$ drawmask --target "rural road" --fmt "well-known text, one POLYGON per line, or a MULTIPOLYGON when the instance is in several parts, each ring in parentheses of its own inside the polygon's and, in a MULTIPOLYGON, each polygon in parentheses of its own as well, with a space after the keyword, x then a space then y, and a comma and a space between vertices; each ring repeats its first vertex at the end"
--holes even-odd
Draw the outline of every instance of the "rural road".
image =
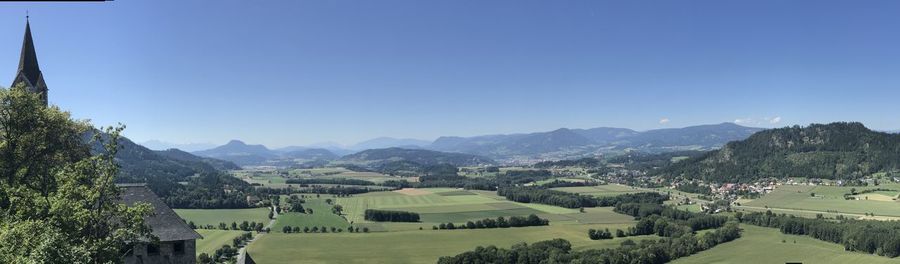
MULTIPOLYGON (((246 248, 253 242, 261 236, 265 234, 265 233, 260 232, 250 240, 242 247, 239 250, 236 264, 246 264, 246 248)), ((272 207, 273 214, 273 218, 269 222, 264 228, 264 229, 268 228, 269 230, 273 226, 278 216, 278 207, 274 205, 272 207)))

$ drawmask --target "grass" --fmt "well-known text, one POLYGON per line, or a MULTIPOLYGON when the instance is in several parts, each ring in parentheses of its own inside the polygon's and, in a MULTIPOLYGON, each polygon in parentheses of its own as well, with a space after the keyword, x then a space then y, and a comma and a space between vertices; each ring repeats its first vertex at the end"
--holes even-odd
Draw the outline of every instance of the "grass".
MULTIPOLYGON (((477 246, 495 245, 501 247, 507 247, 520 242, 534 242, 558 238, 563 238, 572 242, 574 248, 579 250, 597 248, 617 247, 624 238, 598 241, 589 240, 586 233, 589 228, 623 228, 629 225, 596 225, 550 224, 552 226, 469 230, 421 230, 390 232, 365 233, 291 234, 272 233, 261 237, 247 249, 258 263, 294 263, 301 258, 304 263, 434 263, 439 257, 453 255, 473 249, 477 246)), ((640 240, 640 236, 631 239, 640 240)))
POLYGON ((872 264, 885 263, 896 263, 900 260, 860 253, 844 251, 842 245, 817 240, 809 237, 783 234, 776 229, 745 225, 741 225, 744 230, 741 238, 675 261, 673 263, 683 264, 694 263, 785 263, 789 262, 802 263, 868 263, 872 264))
POLYGON ((192 221, 197 225, 203 225, 201 226, 212 225, 217 228, 220 222, 223 222, 230 226, 233 221, 239 224, 244 221, 253 222, 258 222, 266 223, 269 221, 268 216, 269 208, 251 208, 249 209, 175 209, 176 213, 183 219, 187 221, 192 221))
MULTIPOLYGON (((814 186, 801 186, 786 185, 778 187, 772 192, 758 199, 742 204, 746 206, 791 209, 831 212, 838 212, 858 214, 873 213, 882 216, 900 216, 900 205, 897 201, 873 199, 865 200, 845 200, 842 194, 849 193, 852 187, 859 191, 867 189, 880 188, 900 189, 893 185, 862 187, 814 186)), ((878 196, 897 195, 896 191, 864 194, 860 196, 878 196)))
POLYGON ((206 253, 209 255, 213 255, 215 251, 225 245, 232 245, 233 239, 242 235, 244 231, 227 230, 205 229, 197 229, 196 231, 204 237, 196 241, 196 255, 200 255, 202 253, 206 253))
POLYGON ((648 190, 637 189, 629 186, 614 184, 610 184, 608 185, 591 186, 575 187, 565 187, 551 188, 554 190, 576 193, 585 195, 600 196, 614 196, 623 194, 630 193, 646 192, 648 190))
MULTIPOLYGON (((332 212, 332 205, 327 204, 325 199, 336 199, 324 196, 320 198, 306 198, 306 203, 303 204, 304 208, 312 209, 313 213, 309 214, 294 212, 280 214, 277 218, 275 223, 271 229, 274 232, 282 232, 283 226, 296 226, 301 228, 306 227, 333 227, 345 229, 351 224, 348 221, 332 212)), ((282 203, 286 206, 288 204, 282 203)))

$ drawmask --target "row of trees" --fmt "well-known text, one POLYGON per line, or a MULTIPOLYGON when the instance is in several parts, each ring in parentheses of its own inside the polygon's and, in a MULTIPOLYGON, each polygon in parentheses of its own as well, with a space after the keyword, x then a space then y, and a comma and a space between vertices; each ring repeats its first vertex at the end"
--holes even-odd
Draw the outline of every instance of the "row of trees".
POLYGON ((497 190, 497 194, 504 197, 508 200, 526 203, 536 203, 552 205, 569 208, 594 207, 598 205, 597 201, 594 197, 559 191, 538 187, 523 187, 512 186, 501 188, 497 190))
POLYGON ((552 205, 569 208, 595 207, 600 206, 604 207, 609 206, 614 206, 621 203, 661 203, 669 198, 667 195, 651 192, 627 194, 609 197, 595 197, 553 190, 548 189, 544 187, 537 187, 533 186, 529 187, 512 186, 501 188, 497 191, 498 195, 503 196, 512 201, 527 203, 536 203, 552 205))
POLYGON ((309 185, 314 184, 323 184, 346 185, 377 185, 373 182, 364 180, 355 179, 339 178, 314 178, 310 179, 287 179, 285 182, 288 184, 305 184, 309 185))
POLYGON ((248 222, 249 221, 244 221, 239 224, 237 222, 233 222, 229 225, 223 222, 220 222, 217 227, 217 228, 212 225, 196 225, 192 220, 187 224, 193 229, 209 229, 232 230, 253 231, 262 232, 264 229, 264 224, 261 222, 258 223, 254 221, 248 222))
MULTIPOLYGON (((302 228, 302 229, 298 226, 285 226, 281 229, 283 233, 329 233, 329 229, 331 233, 339 233, 344 231, 344 228, 332 227, 329 228, 324 226, 320 227, 315 226, 311 228, 307 226, 302 228)), ((351 226, 347 228, 347 231, 352 233, 356 232, 360 232, 360 228, 351 226)), ((369 227, 363 227, 361 231, 365 233, 369 232, 369 227)))
POLYGON ((741 212, 736 213, 735 217, 741 222, 760 226, 778 228, 785 234, 806 235, 824 241, 841 244, 849 251, 857 251, 889 257, 895 257, 900 256, 900 222, 890 221, 859 220, 840 218, 835 221, 822 218, 812 219, 796 217, 791 215, 778 215, 768 211, 764 213, 756 212, 745 214, 741 212))
POLYGON ((497 228, 522 227, 533 226, 542 226, 549 225, 549 219, 543 219, 534 214, 527 216, 511 216, 508 220, 502 216, 495 219, 490 218, 474 221, 469 221, 464 225, 456 225, 452 223, 442 223, 439 225, 433 227, 433 229, 446 229, 450 230, 455 229, 474 229, 497 228))
POLYGON ((455 256, 443 257, 438 260, 438 264, 495 263, 591 263, 624 264, 638 263, 653 264, 664 263, 705 250, 740 237, 740 230, 736 222, 731 222, 720 229, 700 235, 688 234, 673 238, 664 238, 657 240, 643 240, 637 243, 631 240, 625 240, 618 248, 581 251, 572 251, 571 243, 562 239, 557 239, 539 242, 529 245, 525 243, 517 244, 508 249, 493 246, 479 247, 472 251, 465 252, 455 256))
POLYGON ((545 188, 569 187, 595 186, 599 185, 599 183, 595 181, 565 181, 557 179, 550 182, 542 184, 541 186, 545 188))
POLYGON ((383 210, 367 209, 364 214, 364 220, 383 222, 418 222, 420 218, 418 213, 402 211, 393 211, 383 210))
MULTIPOLYGON (((720 227, 728 221, 728 216, 720 216, 701 213, 695 213, 677 209, 670 206, 666 206, 658 204, 642 203, 624 203, 616 205, 614 211, 639 218, 643 221, 653 216, 657 216, 674 220, 683 225, 695 231, 720 227)), ((651 232, 641 234, 650 234, 651 232)))
POLYGON ((231 245, 224 245, 218 249, 214 252, 213 256, 210 256, 206 253, 201 253, 197 258, 197 262, 201 264, 228 263, 236 261, 237 256, 239 251, 238 249, 246 244, 250 240, 253 238, 252 233, 248 232, 241 234, 243 235, 234 238, 231 245))

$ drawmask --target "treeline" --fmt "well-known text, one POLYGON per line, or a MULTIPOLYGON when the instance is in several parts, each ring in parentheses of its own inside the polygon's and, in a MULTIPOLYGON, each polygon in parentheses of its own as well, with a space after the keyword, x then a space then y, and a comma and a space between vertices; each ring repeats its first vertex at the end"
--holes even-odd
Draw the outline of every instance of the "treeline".
POLYGON ((900 222, 892 221, 880 221, 847 219, 840 217, 835 221, 822 218, 811 219, 785 215, 777 215, 769 211, 764 213, 756 212, 744 214, 739 212, 734 216, 743 223, 766 227, 779 228, 783 234, 805 235, 824 241, 841 244, 846 250, 863 252, 892 258, 900 255, 900 222))
POLYGON ((511 216, 508 220, 502 216, 497 218, 498 219, 487 218, 475 221, 469 221, 464 225, 456 225, 452 223, 442 223, 439 225, 433 226, 433 229, 438 230, 451 229, 476 229, 499 228, 519 227, 536 226, 542 226, 549 225, 549 219, 543 219, 534 214, 527 216, 511 216))
MULTIPOLYGON (((287 225, 287 226, 282 227, 282 232, 287 234, 292 233, 329 233, 329 228, 324 226, 321 227, 315 226, 311 228, 307 226, 303 227, 302 229, 298 226, 291 226, 287 225)), ((340 233, 345 230, 342 228, 334 227, 330 227, 330 233, 340 233)), ((360 232, 360 228, 351 226, 347 228, 348 232, 352 233, 356 233, 360 232)), ((369 228, 364 226, 361 232, 365 233, 369 233, 369 228)))
POLYGON ((508 200, 525 203, 537 203, 557 206, 571 208, 594 207, 598 206, 598 201, 594 197, 559 191, 538 187, 521 187, 511 186, 498 189, 497 194, 504 197, 508 200))
POLYGON ((563 239, 557 239, 538 242, 530 245, 523 243, 515 245, 508 249, 492 246, 482 247, 450 257, 441 257, 437 263, 442 264, 499 263, 517 264, 534 263, 590 263, 623 264, 639 263, 646 264, 661 264, 705 250, 740 237, 741 231, 736 223, 732 222, 721 228, 698 236, 693 234, 672 238, 664 238, 656 240, 644 240, 639 243, 626 239, 618 248, 581 251, 572 251, 571 243, 563 239))
POLYGON ((552 190, 542 187, 524 187, 512 186, 498 189, 498 195, 503 196, 508 200, 526 203, 537 203, 570 208, 597 207, 599 206, 604 207, 613 206, 620 203, 661 203, 668 200, 668 196, 654 192, 650 192, 627 194, 609 197, 596 197, 552 190))
POLYGON ((367 209, 364 214, 364 220, 383 222, 418 222, 420 218, 418 213, 402 211, 393 211, 383 210, 367 209))
POLYGON ((598 167, 604 164, 599 159, 587 157, 589 158, 584 158, 571 160, 545 161, 539 162, 533 165, 533 167, 538 168, 551 168, 572 167, 589 168, 598 167))
POLYGON ((571 187, 595 186, 599 185, 599 183, 595 181, 565 181, 557 179, 543 184, 539 185, 546 188, 571 187))
POLYGON ((697 182, 691 182, 685 183, 678 185, 675 189, 683 192, 700 194, 709 195, 712 193, 711 188, 708 186, 703 185, 697 182))
POLYGON ((366 187, 342 186, 330 186, 312 185, 307 189, 303 191, 318 194, 329 194, 341 196, 356 194, 366 193, 372 190, 366 187))
POLYGON ((373 182, 364 180, 343 178, 321 179, 315 178, 313 179, 287 179, 285 182, 288 184, 323 184, 346 185, 377 185, 373 182))
MULTIPOLYGON (((694 231, 716 228, 720 227, 728 221, 728 216, 713 215, 702 213, 695 213, 660 204, 640 203, 622 203, 615 206, 614 211, 620 213, 636 217, 641 219, 636 226, 648 227, 646 225, 656 225, 656 219, 646 220, 653 216, 657 216, 674 220, 676 224, 684 225, 694 231)), ((636 232, 629 232, 636 235, 651 234, 644 231, 647 229, 643 229, 636 232)), ((649 230, 659 230, 659 227, 654 227, 650 226, 649 230)))

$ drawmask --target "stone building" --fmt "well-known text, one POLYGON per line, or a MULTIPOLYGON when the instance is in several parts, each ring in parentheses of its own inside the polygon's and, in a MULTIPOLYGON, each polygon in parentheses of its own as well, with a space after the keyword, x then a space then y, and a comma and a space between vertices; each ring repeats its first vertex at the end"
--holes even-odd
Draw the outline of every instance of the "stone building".
POLYGON ((147 187, 142 184, 120 184, 122 201, 129 206, 139 202, 148 203, 154 207, 153 215, 145 219, 146 224, 152 228, 152 234, 159 238, 159 243, 152 243, 148 241, 139 241, 132 244, 131 249, 125 253, 124 263, 129 264, 170 263, 175 264, 196 263, 196 239, 202 238, 197 232, 192 229, 181 218, 147 187))

